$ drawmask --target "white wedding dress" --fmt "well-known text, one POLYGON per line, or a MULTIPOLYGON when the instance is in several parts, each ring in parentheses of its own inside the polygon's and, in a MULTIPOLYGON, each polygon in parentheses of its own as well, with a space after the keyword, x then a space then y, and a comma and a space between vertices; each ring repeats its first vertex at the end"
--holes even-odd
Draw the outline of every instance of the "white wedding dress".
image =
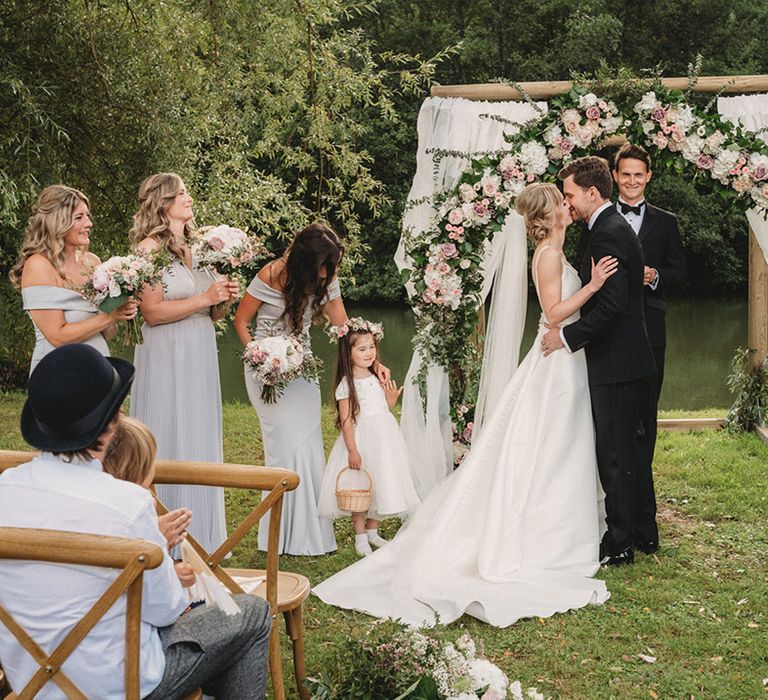
MULTIPOLYGON (((543 616, 605 602, 610 596, 603 581, 591 578, 597 572, 600 535, 599 500, 603 497, 598 478, 585 355, 583 350, 571 354, 564 348, 545 358, 539 344, 545 331, 543 314, 535 344, 518 368, 461 466, 430 493, 418 510, 389 544, 316 586, 312 591, 328 604, 421 626, 453 622, 465 612, 500 628, 525 617, 543 616)), ((562 276, 562 299, 574 294, 582 285, 575 270, 564 261, 562 276)), ((578 313, 565 321, 578 319, 578 313)))

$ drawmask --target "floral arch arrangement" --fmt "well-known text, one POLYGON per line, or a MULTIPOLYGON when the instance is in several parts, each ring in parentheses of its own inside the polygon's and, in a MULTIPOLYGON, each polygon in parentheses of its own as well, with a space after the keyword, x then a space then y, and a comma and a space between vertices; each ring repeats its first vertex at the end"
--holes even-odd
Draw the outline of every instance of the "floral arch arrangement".
POLYGON ((502 227, 518 195, 529 182, 556 182, 558 171, 572 159, 588 155, 618 136, 647 148, 657 170, 670 169, 703 184, 744 209, 755 207, 768 214, 768 145, 755 134, 713 112, 714 98, 704 109, 688 101, 689 93, 646 83, 645 89, 625 91, 621 101, 591 92, 587 84, 575 83, 568 94, 550 100, 546 113, 528 98, 539 116, 524 124, 511 124, 514 132, 505 136, 509 148, 494 154, 471 159, 455 188, 438 194, 433 204, 437 213, 429 229, 418 234, 406 233, 405 248, 414 264, 408 276, 416 292, 411 299, 416 325, 413 348, 424 356, 424 372, 431 363, 444 367, 449 376, 454 440, 460 446, 470 442, 481 355, 472 337, 476 332, 483 277, 480 269, 485 245, 502 227))

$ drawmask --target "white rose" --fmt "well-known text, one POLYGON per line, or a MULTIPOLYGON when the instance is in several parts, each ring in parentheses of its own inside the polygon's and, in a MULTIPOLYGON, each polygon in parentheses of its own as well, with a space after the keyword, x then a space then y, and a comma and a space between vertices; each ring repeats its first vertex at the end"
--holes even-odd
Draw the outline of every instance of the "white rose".
POLYGON ((599 101, 597 97, 594 93, 587 93, 586 95, 582 95, 579 100, 579 106, 583 108, 586 107, 597 105, 598 101, 599 101))
POLYGON ((655 93, 652 91, 645 94, 635 106, 635 112, 640 113, 647 111, 651 111, 657 107, 658 103, 655 93))
POLYGON ((469 268, 471 266, 471 262, 470 260, 465 258, 460 261, 459 266, 460 268, 465 270, 469 268))
POLYGON ((464 202, 470 202, 475 198, 476 192, 473 186, 466 183, 464 183, 459 186, 459 195, 463 203, 464 202))

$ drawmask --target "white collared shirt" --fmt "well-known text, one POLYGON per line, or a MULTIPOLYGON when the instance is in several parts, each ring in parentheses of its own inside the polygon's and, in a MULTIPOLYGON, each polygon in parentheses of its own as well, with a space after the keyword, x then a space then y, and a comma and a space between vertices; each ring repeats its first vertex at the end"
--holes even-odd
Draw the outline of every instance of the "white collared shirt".
MULTIPOLYGON (((144 572, 142 599, 140 661, 142 698, 152 692, 163 676, 166 661, 156 627, 171 625, 189 604, 159 530, 153 500, 149 492, 136 484, 118 480, 103 472, 99 460, 66 462, 49 453, 43 453, 32 461, 0 473, 0 526, 54 529, 149 540, 161 546, 166 553, 160 567, 144 572)), ((0 603, 43 649, 50 653, 117 576, 117 570, 26 561, 0 560, 0 603)), ((120 700, 124 698, 125 624, 125 598, 123 594, 62 666, 63 671, 88 697, 103 700, 120 700)), ((0 658, 11 685, 18 693, 39 667, 4 626, 0 625, 0 658)), ((66 697, 50 680, 37 697, 49 699, 66 697)))
POLYGON ((611 201, 607 201, 593 212, 589 220, 587 225, 589 230, 593 230, 592 229, 596 221, 599 216, 604 210, 612 205, 611 201))
POLYGON ((619 204, 621 202, 627 204, 623 199, 619 197, 616 204, 616 209, 630 225, 636 235, 638 235, 642 226, 643 221, 647 207, 647 204, 644 199, 631 206, 640 206, 640 213, 639 215, 632 212, 623 213, 619 204))

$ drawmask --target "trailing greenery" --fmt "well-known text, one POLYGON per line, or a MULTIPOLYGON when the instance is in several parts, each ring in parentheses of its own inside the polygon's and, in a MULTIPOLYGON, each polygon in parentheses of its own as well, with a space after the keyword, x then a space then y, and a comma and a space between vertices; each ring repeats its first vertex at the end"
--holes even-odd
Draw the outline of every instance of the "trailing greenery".
POLYGON ((731 365, 731 373, 728 378, 728 387, 735 396, 734 402, 727 415, 726 424, 731 431, 740 432, 752 430, 756 425, 761 426, 765 424, 766 412, 768 408, 768 360, 753 368, 751 364, 751 350, 739 347, 734 354, 731 365))
MULTIPOLYGON (((453 624, 436 630, 437 638, 455 642, 465 631, 484 643, 485 655, 525 687, 536 686, 545 696, 586 700, 594 698, 723 698, 749 700, 764 696, 763 682, 768 651, 768 570, 765 559, 768 537, 764 524, 768 486, 768 450, 753 433, 731 434, 725 431, 659 433, 655 470, 662 547, 657 556, 640 556, 633 566, 599 572, 612 595, 607 604, 543 619, 524 620, 507 629, 496 629, 467 616, 453 624), (644 661, 639 654, 657 659, 653 664, 644 661)), ((329 607, 312 595, 306 602, 304 616, 307 673, 315 678, 331 667, 334 647, 345 640, 361 638, 371 624, 370 616, 329 607)), ((260 464, 263 456, 257 417, 249 405, 227 403, 224 407, 224 457, 232 462, 260 464)), ((314 584, 356 561, 353 530, 347 518, 335 522, 338 552, 320 557, 280 557, 280 568, 305 574, 314 584)), ((27 449, 17 429, 23 393, 0 394, 0 422, 9 429, 0 432, 0 449, 27 449)), ((226 493, 228 528, 258 502, 258 494, 228 489, 226 493)), ((253 534, 236 550, 232 565, 264 566, 253 534)), ((291 646, 282 634, 284 666, 289 697, 297 697, 290 674, 291 646)), ((336 437, 331 410, 323 412, 323 429, 327 450, 336 437)), ((381 529, 387 539, 395 534, 399 521, 387 519, 381 529)), ((724 416, 725 408, 712 410, 711 416, 724 416)))

